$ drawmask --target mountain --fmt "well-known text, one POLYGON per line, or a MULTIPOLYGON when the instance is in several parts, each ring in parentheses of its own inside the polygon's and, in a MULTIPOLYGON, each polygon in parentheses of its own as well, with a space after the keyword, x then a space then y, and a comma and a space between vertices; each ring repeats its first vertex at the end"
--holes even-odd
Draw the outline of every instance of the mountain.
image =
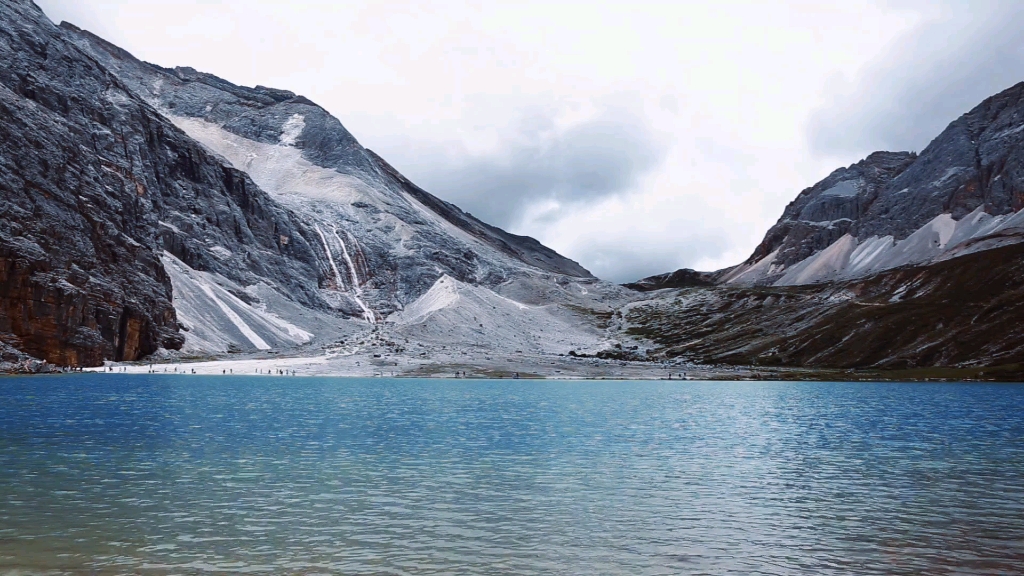
POLYGON ((1024 82, 991 97, 954 121, 918 155, 905 152, 875 152, 857 164, 836 170, 824 180, 799 193, 748 260, 723 275, 722 282, 740 285, 800 285, 828 280, 857 278, 905 265, 934 262, 977 251, 1019 242, 1024 236, 1024 134, 1024 82))
MULTIPOLYGON (((624 330, 637 337, 648 338, 657 344, 657 358, 684 359, 702 365, 735 365, 824 369, 866 369, 899 370, 930 368, 961 368, 963 376, 981 376, 995 368, 1018 380, 1024 375, 1024 243, 1018 243, 931 264, 900 267, 859 279, 795 286, 724 286, 663 291, 624 310, 624 330)), ((952 374, 948 372, 922 372, 938 376, 952 374)))
POLYGON ((706 272, 701 272, 690 269, 681 269, 674 272, 647 277, 632 283, 623 284, 624 287, 641 292, 646 292, 669 288, 680 288, 700 286, 714 286, 719 274, 706 272))
MULTIPOLYGON (((378 232, 374 208, 387 208, 405 223, 422 224, 422 208, 428 208, 432 219, 440 218, 490 248, 516 261, 553 273, 589 278, 593 275, 576 263, 560 255, 531 238, 513 235, 478 220, 416 186, 375 153, 362 147, 337 119, 306 98, 284 90, 239 87, 214 76, 183 67, 168 69, 139 61, 125 51, 68 23, 60 26, 81 47, 129 85, 131 89, 173 121, 187 133, 252 174, 260 186, 285 202, 295 195, 356 205, 356 209, 346 211, 344 217, 372 234, 378 232), (280 150, 282 144, 297 154, 280 150), (288 182, 297 176, 304 182, 288 182), (257 144, 273 146, 270 150, 257 144)), ((445 226, 416 228, 419 249, 456 248, 445 226)), ((467 281, 480 272, 470 258, 457 255, 445 264, 467 281)))
POLYGON ((141 62, 123 50, 70 24, 55 25, 29 0, 0 0, 0 221, 0 339, 5 348, 62 365, 96 365, 106 360, 136 360, 157 352, 198 356, 262 350, 273 351, 327 343, 369 330, 418 301, 443 279, 538 305, 596 302, 619 293, 619 288, 600 282, 582 267, 536 241, 495 228, 422 190, 358 141, 325 109, 292 92, 263 87, 245 88, 190 68, 167 69, 141 62))
POLYGON ((0 247, 0 370, 44 371, 46 364, 96 366, 105 362, 211 360, 204 369, 220 374, 233 361, 251 371, 285 358, 320 374, 498 374, 652 376, 670 370, 739 376, 768 367, 789 370, 881 370, 960 369, 959 375, 1024 375, 1024 307, 1019 305, 1024 287, 1024 83, 1005 90, 956 120, 920 153, 876 152, 799 193, 746 262, 718 272, 675 271, 619 287, 593 277, 587 270, 538 242, 489 225, 420 188, 350 134, 338 119, 307 98, 278 88, 240 86, 191 68, 156 67, 67 22, 56 27, 30 0, 0 0, 0 247))
POLYGON ((626 287, 641 291, 663 290, 623 309, 627 332, 657 342, 656 356, 712 363, 813 368, 904 369, 923 367, 1000 368, 1024 376, 1024 347, 1020 343, 1024 310, 1019 305, 1024 275, 1024 89, 1024 82, 989 98, 951 124, 921 152, 876 152, 854 165, 839 169, 797 196, 745 263, 710 274, 684 270, 643 279, 626 287))

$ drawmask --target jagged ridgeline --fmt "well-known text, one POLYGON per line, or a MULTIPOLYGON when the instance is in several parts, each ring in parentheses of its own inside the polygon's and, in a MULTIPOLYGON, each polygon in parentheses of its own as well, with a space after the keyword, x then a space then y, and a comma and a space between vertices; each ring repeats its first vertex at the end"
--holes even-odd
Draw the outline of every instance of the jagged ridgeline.
MULTIPOLYGON (((908 152, 876 152, 850 167, 837 169, 825 179, 800 193, 746 261, 732 268, 701 276, 724 284, 741 286, 758 285, 790 286, 859 278, 902 266, 932 263, 1019 242, 1024 238, 1024 110, 1024 82, 989 98, 954 121, 919 154, 908 152)), ((640 280, 635 286, 664 287, 668 274, 640 280)), ((680 278, 688 271, 678 271, 674 276, 680 278)))
POLYGON ((1024 82, 989 98, 951 124, 918 155, 907 152, 876 152, 851 167, 838 169, 822 181, 800 193, 746 262, 725 274, 722 280, 734 284, 796 285, 862 277, 901 266, 935 262, 1018 242, 1024 237, 1024 129, 1024 82))
POLYGON ((711 274, 684 270, 647 278, 628 286, 641 290, 717 285, 652 298, 647 305, 632 308, 633 333, 658 341, 664 355, 717 363, 838 368, 1002 367, 1016 375, 1024 374, 1024 306, 1019 302, 1024 273, 1021 249, 1024 231, 1024 89, 1024 82, 989 98, 951 124, 921 152, 876 152, 852 166, 839 169, 797 196, 746 262, 711 274))
POLYGON ((55 25, 28 0, 0 0, 0 267, 0 338, 9 361, 20 351, 56 364, 95 365, 106 359, 135 360, 164 348, 202 354, 296 346, 371 325, 412 303, 443 277, 486 288, 573 279, 596 281, 583 267, 529 238, 512 235, 480 221, 412 184, 382 159, 360 145, 339 121, 305 97, 267 87, 244 88, 189 68, 167 69, 141 62, 123 50, 69 24, 55 25))

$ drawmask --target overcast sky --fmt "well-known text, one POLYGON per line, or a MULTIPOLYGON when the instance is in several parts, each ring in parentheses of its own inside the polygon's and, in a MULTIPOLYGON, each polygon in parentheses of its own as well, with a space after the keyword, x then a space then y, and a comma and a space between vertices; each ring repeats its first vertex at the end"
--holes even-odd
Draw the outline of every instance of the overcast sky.
POLYGON ((444 0, 341 2, 232 0, 36 0, 56 23, 64 19, 94 32, 145 60, 166 66, 191 66, 243 85, 263 84, 303 94, 332 112, 362 142, 428 191, 512 232, 534 236, 607 280, 626 281, 683 267, 712 270, 743 261, 799 190, 876 149, 920 150, 952 120, 995 92, 1024 79, 1024 11, 1020 2, 896 1, 791 2, 723 1, 694 6, 681 2, 462 2, 444 0))

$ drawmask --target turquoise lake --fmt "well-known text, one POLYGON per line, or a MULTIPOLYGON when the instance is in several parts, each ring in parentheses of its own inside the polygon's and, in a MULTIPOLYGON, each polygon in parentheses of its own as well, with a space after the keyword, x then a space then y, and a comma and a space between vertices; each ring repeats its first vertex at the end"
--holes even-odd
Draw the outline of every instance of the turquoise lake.
POLYGON ((288 574, 1024 574, 1024 385, 975 384, 494 381, 99 375, 0 378, 0 574, 192 574, 202 572, 288 574))

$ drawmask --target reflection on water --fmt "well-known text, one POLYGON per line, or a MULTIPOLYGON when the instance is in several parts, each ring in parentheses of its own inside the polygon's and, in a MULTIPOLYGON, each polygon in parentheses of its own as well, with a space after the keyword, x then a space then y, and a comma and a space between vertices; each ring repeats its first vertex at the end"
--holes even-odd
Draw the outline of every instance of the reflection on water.
POLYGON ((458 381, 79 375, 62 377, 0 379, 0 573, 193 573, 201 571, 316 574, 979 574, 1024 573, 1024 386, 963 384, 738 383, 458 381))

